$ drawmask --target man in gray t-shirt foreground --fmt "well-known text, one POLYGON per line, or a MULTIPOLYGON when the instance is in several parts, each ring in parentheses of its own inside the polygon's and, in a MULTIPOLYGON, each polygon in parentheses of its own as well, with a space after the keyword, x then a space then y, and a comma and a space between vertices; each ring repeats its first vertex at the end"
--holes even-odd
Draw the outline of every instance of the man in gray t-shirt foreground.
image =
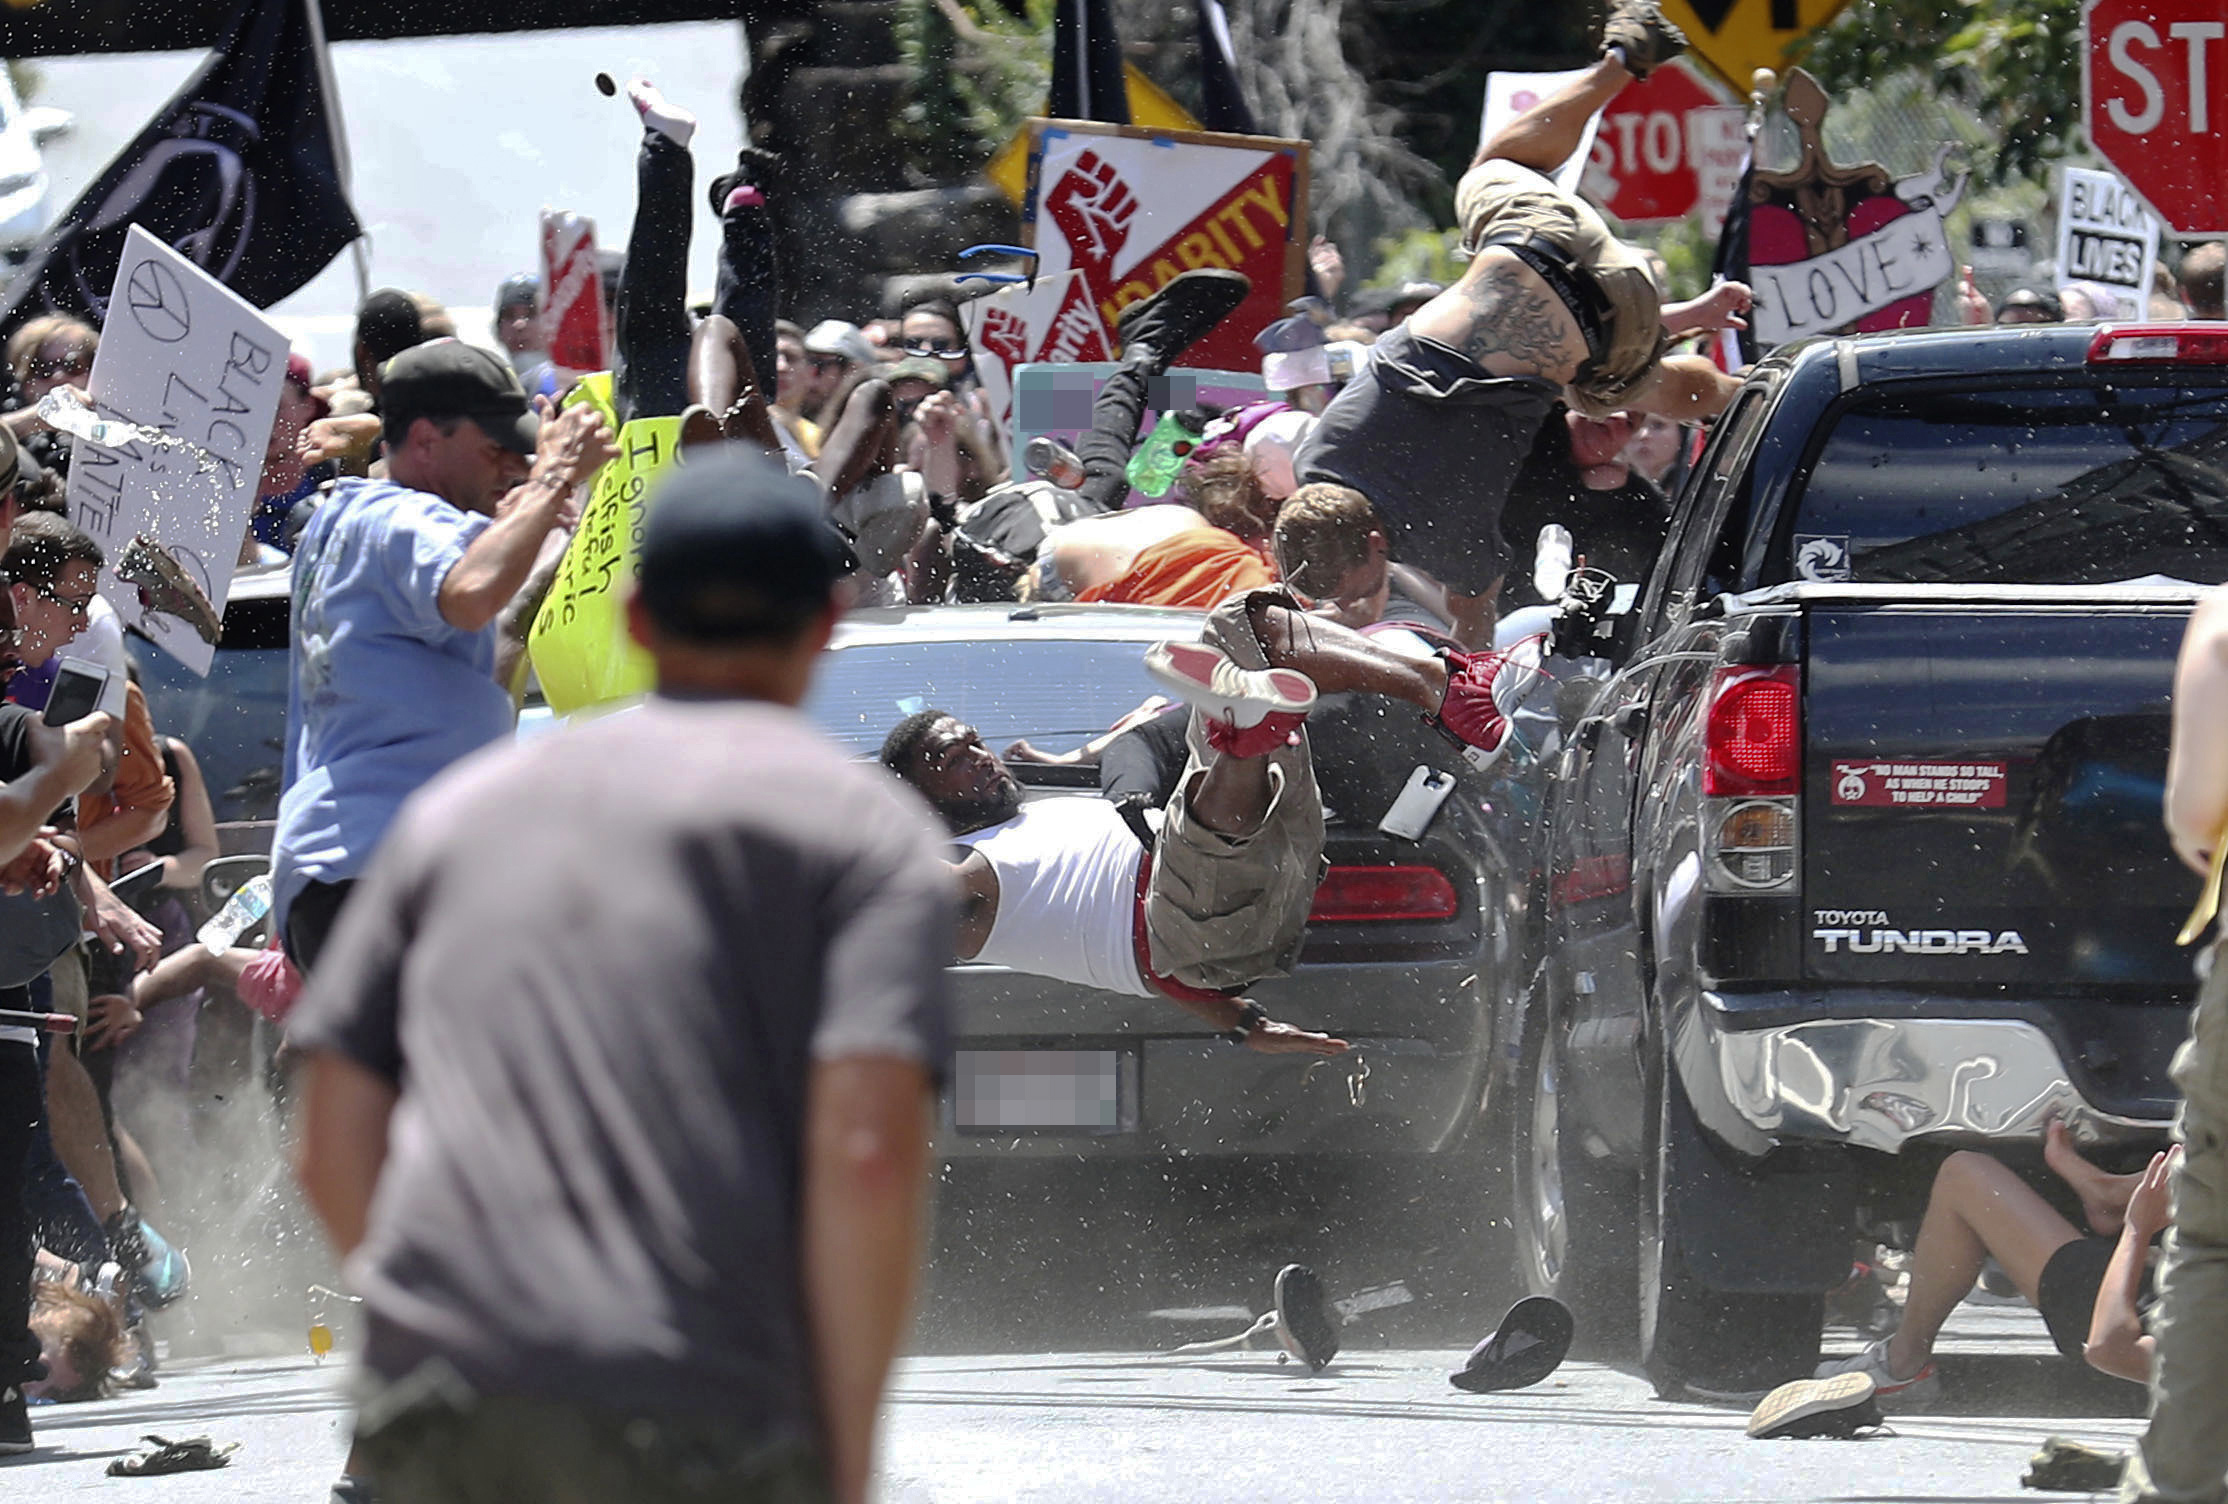
POLYGON ((944 1061, 944 973, 955 925, 939 830, 920 801, 877 770, 851 763, 795 711, 838 613, 847 551, 807 488, 751 457, 695 460, 666 483, 651 512, 630 624, 657 662, 660 691, 645 707, 468 759, 407 803, 342 920, 290 1028, 308 1062, 301 1177, 367 1307, 359 1443, 381 1500, 861 1500, 865 1496, 876 1405, 911 1296, 933 1089, 944 1061))

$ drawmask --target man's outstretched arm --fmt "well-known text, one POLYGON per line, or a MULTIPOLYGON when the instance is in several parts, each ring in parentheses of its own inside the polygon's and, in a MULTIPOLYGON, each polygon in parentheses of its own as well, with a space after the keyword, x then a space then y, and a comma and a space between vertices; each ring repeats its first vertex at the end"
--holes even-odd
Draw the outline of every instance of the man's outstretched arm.
POLYGON ((834 1497, 841 1504, 861 1504, 868 1492, 877 1409, 910 1310, 925 1206, 932 1095, 928 1071, 915 1060, 863 1056, 824 1061, 814 1066, 808 1091, 800 1259, 817 1388, 834 1497))
POLYGON ((1741 380, 1722 371, 1714 363, 1701 356, 1681 355, 1665 357, 1625 404, 1626 410, 1657 414, 1682 423, 1693 423, 1722 414, 1742 384, 1741 380))

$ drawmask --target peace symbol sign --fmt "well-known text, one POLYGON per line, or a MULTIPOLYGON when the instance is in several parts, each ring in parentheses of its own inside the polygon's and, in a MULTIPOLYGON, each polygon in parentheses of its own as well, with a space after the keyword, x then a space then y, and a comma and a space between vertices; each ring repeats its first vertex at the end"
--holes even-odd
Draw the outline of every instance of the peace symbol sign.
POLYGON ((185 290, 180 280, 170 268, 153 259, 142 261, 131 270, 126 282, 126 305, 133 318, 149 337, 161 343, 176 343, 190 333, 190 319, 185 290))

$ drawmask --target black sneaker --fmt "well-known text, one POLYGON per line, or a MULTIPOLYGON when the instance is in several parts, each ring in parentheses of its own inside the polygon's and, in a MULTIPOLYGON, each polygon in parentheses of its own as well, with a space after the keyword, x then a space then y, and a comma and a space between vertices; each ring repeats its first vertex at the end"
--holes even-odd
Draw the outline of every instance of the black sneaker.
POLYGON ((1177 275, 1154 293, 1127 306, 1118 317, 1116 326, 1125 359, 1136 349, 1151 352, 1164 368, 1242 303, 1251 290, 1251 280, 1242 273, 1218 268, 1197 268, 1177 275))
POLYGON ((1636 78, 1644 79, 1657 67, 1685 52, 1689 41, 1681 29, 1665 18, 1655 0, 1614 0, 1603 33, 1604 56, 1612 47, 1622 53, 1625 68, 1636 78))
POLYGON ((714 217, 724 217, 730 192, 738 186, 754 186, 766 191, 776 180, 780 173, 782 159, 780 154, 755 145, 744 145, 738 150, 736 167, 733 171, 715 176, 709 185, 708 198, 714 217))
POLYGON ((1337 1331, 1320 1278, 1308 1267, 1292 1263, 1280 1271, 1275 1282, 1275 1304, 1279 1339, 1290 1353, 1318 1372, 1328 1365, 1339 1350, 1337 1331))
POLYGON ((1861 1372, 1848 1372, 1825 1378, 1792 1381, 1773 1390, 1758 1404, 1749 1421, 1746 1434, 1753 1439, 1854 1438, 1859 1432, 1883 1426, 1871 1376, 1861 1372))
POLYGON ((26 1453, 34 1449, 34 1442, 28 1415, 28 1405, 19 1383, 0 1388, 0 1455, 26 1453))

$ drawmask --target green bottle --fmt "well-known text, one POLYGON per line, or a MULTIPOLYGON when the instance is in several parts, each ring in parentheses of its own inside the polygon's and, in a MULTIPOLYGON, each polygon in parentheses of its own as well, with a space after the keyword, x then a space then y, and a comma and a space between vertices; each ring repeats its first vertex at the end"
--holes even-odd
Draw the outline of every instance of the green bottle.
POLYGON ((1185 461, 1196 448, 1204 430, 1205 420, 1198 415, 1172 411, 1162 415, 1155 427, 1133 453, 1126 468, 1126 476, 1133 488, 1149 497, 1160 498, 1171 489, 1185 461))

